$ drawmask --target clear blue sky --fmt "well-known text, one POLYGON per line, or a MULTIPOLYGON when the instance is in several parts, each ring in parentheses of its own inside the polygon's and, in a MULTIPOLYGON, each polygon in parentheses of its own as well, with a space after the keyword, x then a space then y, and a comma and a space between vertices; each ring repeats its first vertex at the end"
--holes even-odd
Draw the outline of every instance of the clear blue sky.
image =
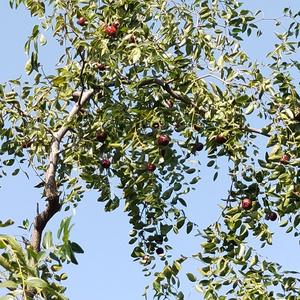
MULTIPOLYGON (((109 300, 122 299, 138 300, 142 298, 141 294, 145 285, 151 283, 149 278, 143 277, 141 264, 132 261, 130 254, 132 249, 128 242, 128 233, 130 229, 127 216, 122 211, 122 207, 112 213, 104 213, 102 204, 96 202, 96 193, 88 193, 76 211, 73 220, 75 224, 73 231, 72 239, 80 244, 85 249, 85 254, 78 256, 79 266, 69 265, 65 268, 70 278, 65 282, 68 288, 67 294, 71 300, 80 299, 105 299, 109 300)), ((1 18, 0 35, 2 39, 2 45, 0 49, 0 82, 17 77, 24 74, 24 64, 27 59, 24 53, 23 49, 26 38, 30 33, 34 23, 29 14, 21 9, 14 11, 9 9, 8 0, 1 0, 0 5, 0 14, 1 18)), ((223 167, 216 182, 211 181, 213 174, 209 169, 204 167, 201 174, 203 179, 197 187, 197 191, 190 194, 188 200, 188 216, 203 228, 216 220, 220 213, 218 206, 219 200, 226 195, 229 184, 225 162, 221 162, 223 167)), ((36 203, 40 201, 40 191, 32 187, 39 181, 33 176, 30 182, 24 175, 17 178, 9 176, 0 180, 0 198, 3 204, 0 213, 0 219, 13 218, 18 226, 24 218, 33 219, 36 208, 36 203)), ((261 251, 265 256, 282 264, 288 269, 295 269, 300 271, 299 248, 296 240, 292 240, 292 236, 288 236, 278 227, 278 223, 274 222, 271 226, 275 233, 273 247, 269 247, 261 251)), ((245 2, 247 8, 264 10, 266 18, 281 16, 281 8, 290 5, 299 9, 299 0, 290 1, 270 0, 253 0, 245 2)), ((252 39, 247 45, 248 52, 256 58, 262 58, 264 53, 271 49, 274 39, 274 29, 271 22, 264 21, 262 25, 266 31, 261 39, 252 39)), ((190 255, 198 251, 200 242, 199 238, 186 235, 183 233, 171 240, 174 246, 174 257, 181 254, 190 255)), ((55 43, 51 42, 43 49, 42 58, 48 66, 50 71, 57 59, 57 50, 55 43)), ((187 295, 187 299, 199 299, 202 297, 194 291, 192 284, 182 282, 187 295)), ((59 214, 49 223, 47 228, 55 232, 62 216, 59 214)), ((196 272, 197 264, 193 262, 188 264, 189 268, 185 268, 186 271, 196 272)), ((206 152, 201 152, 200 157, 203 161, 203 166, 206 165, 206 152)), ((8 229, 2 231, 15 233, 15 226, 13 232, 8 229)), ((3 294, 0 289, 0 296, 3 294)))

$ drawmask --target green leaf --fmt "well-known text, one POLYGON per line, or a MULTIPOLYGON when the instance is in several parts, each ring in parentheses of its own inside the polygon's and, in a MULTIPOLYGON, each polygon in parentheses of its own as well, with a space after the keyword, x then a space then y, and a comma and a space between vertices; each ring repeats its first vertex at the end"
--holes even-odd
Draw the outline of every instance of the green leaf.
POLYGON ((193 227, 193 223, 189 221, 187 224, 186 231, 187 235, 188 234, 192 231, 193 227))
POLYGON ((0 227, 6 227, 10 226, 14 224, 14 221, 10 219, 9 219, 4 222, 0 220, 0 227))
POLYGON ((0 283, 0 288, 8 288, 15 289, 19 286, 18 285, 15 281, 7 280, 8 281, 4 281, 0 283))
POLYGON ((73 252, 78 253, 84 253, 84 250, 82 249, 80 245, 75 242, 71 242, 71 247, 73 251, 73 252))
POLYGON ((25 65, 25 70, 27 75, 30 75, 32 73, 33 69, 31 61, 31 59, 28 59, 28 60, 25 65))
POLYGON ((31 287, 39 289, 46 289, 48 287, 48 283, 42 279, 37 277, 28 277, 25 282, 29 287, 31 287))
POLYGON ((48 249, 53 247, 53 238, 52 233, 51 231, 47 231, 44 235, 43 241, 42 244, 45 249, 48 249))
POLYGON ((131 63, 135 63, 140 59, 141 53, 141 49, 139 48, 134 48, 131 53, 130 56, 130 60, 133 62, 131 63))
POLYGON ((197 279, 194 274, 190 273, 185 274, 187 275, 188 279, 192 282, 196 282, 197 280, 197 279))
POLYGON ((165 191, 162 195, 162 199, 164 200, 168 200, 170 198, 173 191, 173 188, 169 188, 169 189, 165 191))

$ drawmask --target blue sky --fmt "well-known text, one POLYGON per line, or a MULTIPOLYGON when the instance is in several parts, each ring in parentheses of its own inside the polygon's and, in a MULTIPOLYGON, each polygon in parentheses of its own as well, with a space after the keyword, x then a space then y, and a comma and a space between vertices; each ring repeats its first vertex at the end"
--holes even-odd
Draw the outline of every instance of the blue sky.
MULTIPOLYGON (((121 208, 111 213, 104 213, 102 204, 97 202, 95 193, 89 192, 74 214, 73 223, 75 223, 72 238, 84 248, 86 254, 78 256, 79 266, 69 265, 65 268, 70 278, 65 282, 68 288, 67 294, 71 300, 78 299, 128 299, 135 300, 142 299, 142 293, 145 285, 151 283, 149 278, 145 278, 141 272, 142 268, 140 264, 132 261, 130 254, 132 249, 128 242, 128 233, 130 229, 127 216, 123 213, 121 208)), ((2 39, 2 46, 0 50, 0 82, 15 78, 24 73, 24 64, 27 59, 23 49, 26 38, 30 33, 34 23, 29 14, 22 9, 15 11, 9 9, 8 0, 1 0, 0 5, 0 35, 2 39)), ((217 182, 212 181, 213 173, 204 167, 201 173, 202 180, 195 191, 190 194, 188 200, 188 216, 203 228, 216 220, 220 213, 218 206, 219 200, 226 195, 229 183, 224 160, 217 182)), ((30 181, 22 175, 17 178, 9 176, 0 180, 0 198, 3 204, 0 213, 0 221, 9 218, 15 219, 18 226, 24 218, 33 219, 37 203, 40 197, 40 191, 32 187, 39 181, 35 177, 30 181)), ((274 222, 271 226, 275 233, 274 238, 274 246, 266 248, 261 251, 265 256, 282 264, 288 269, 300 270, 299 247, 296 240, 292 240, 292 236, 288 236, 278 227, 278 223, 274 222)), ((250 55, 260 60, 266 52, 271 49, 274 41, 274 28, 271 21, 262 21, 265 33, 261 39, 253 39, 245 44, 250 55)), ((251 0, 246 2, 246 7, 253 9, 260 9, 265 11, 265 19, 280 16, 282 7, 290 6, 297 7, 298 1, 251 0)), ((183 233, 172 239, 174 257, 181 254, 191 255, 199 249, 200 241, 198 237, 187 236, 183 233)), ((47 65, 53 66, 57 58, 57 51, 53 42, 49 41, 48 45, 42 50, 42 57, 47 58, 47 65)), ((187 294, 187 299, 200 299, 200 295, 193 291, 193 285, 182 283, 187 294)), ((49 223, 47 228, 55 232, 61 217, 60 213, 49 223)), ((196 272, 197 264, 190 263, 183 269, 187 271, 196 272)), ((200 156, 205 167, 206 153, 201 151, 200 156)), ((0 295, 4 294, 0 290, 0 295)), ((10 232, 7 228, 6 232, 10 232)))

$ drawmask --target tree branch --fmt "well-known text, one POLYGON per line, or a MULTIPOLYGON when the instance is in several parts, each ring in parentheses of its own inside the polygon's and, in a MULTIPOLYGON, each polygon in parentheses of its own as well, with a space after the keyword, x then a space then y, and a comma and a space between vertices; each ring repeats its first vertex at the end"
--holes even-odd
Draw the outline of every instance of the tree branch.
MULTIPOLYGON (((193 106, 197 112, 198 112, 202 115, 206 113, 206 112, 207 111, 202 108, 200 108, 186 96, 183 96, 171 88, 167 82, 166 84, 163 80, 156 78, 150 78, 152 79, 147 79, 138 84, 138 87, 142 87, 147 86, 153 84, 159 85, 161 87, 167 92, 174 98, 179 100, 185 103, 185 104, 193 106)), ((251 127, 246 126, 240 129, 245 131, 254 133, 262 135, 267 137, 271 137, 271 135, 265 132, 264 132, 260 129, 253 128, 251 127)), ((202 77, 202 78, 211 76, 214 77, 216 76, 210 74, 208 75, 202 77)))
POLYGON ((65 125, 61 127, 58 131, 53 134, 54 136, 51 143, 51 148, 49 158, 49 164, 46 172, 45 179, 45 190, 44 190, 47 203, 44 211, 36 215, 34 222, 34 226, 33 233, 31 239, 31 245, 34 250, 38 252, 40 251, 41 239, 43 230, 51 218, 60 210, 61 206, 59 202, 59 194, 57 188, 56 181, 55 177, 59 158, 59 147, 62 140, 65 135, 69 129, 68 124, 72 121, 74 117, 79 111, 82 106, 90 99, 94 92, 93 90, 82 92, 75 92, 74 96, 80 98, 77 102, 73 107, 70 112, 67 118, 65 125))

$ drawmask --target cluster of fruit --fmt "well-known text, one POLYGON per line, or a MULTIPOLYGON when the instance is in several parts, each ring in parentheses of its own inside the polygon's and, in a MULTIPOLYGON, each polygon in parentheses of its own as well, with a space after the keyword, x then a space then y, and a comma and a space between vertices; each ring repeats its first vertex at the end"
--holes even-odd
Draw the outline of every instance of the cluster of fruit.
MULTIPOLYGON (((253 201, 249 198, 244 198, 241 202, 241 207, 245 210, 249 210, 251 209, 253 205, 253 201)), ((269 211, 266 215, 266 220, 276 221, 275 220, 277 219, 277 215, 276 212, 273 211, 269 211)))

